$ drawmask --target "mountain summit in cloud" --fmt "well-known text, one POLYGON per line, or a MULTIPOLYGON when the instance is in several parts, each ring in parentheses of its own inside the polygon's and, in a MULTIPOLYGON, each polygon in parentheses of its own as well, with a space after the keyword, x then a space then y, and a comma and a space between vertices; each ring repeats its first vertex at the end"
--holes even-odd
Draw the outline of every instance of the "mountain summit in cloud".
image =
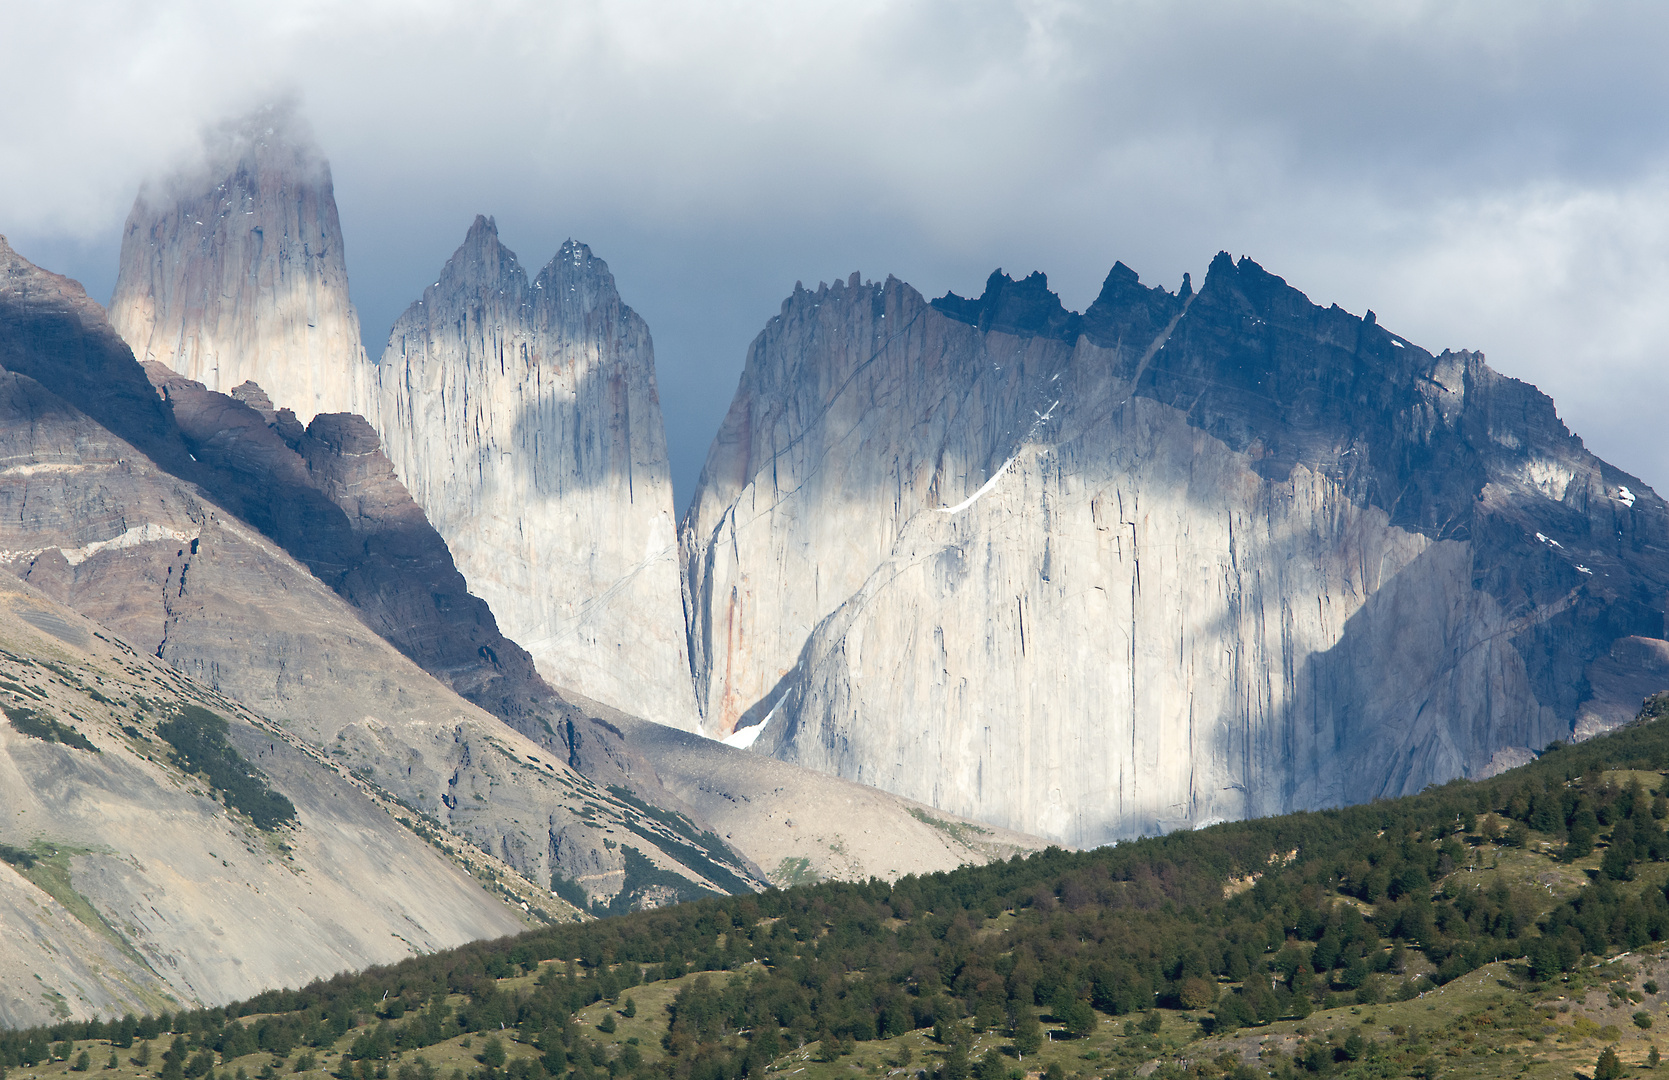
POLYGON ((163 181, 145 185, 136 200, 123 232, 120 268, 110 311, 110 320, 141 361, 158 361, 213 391, 227 392, 249 380, 261 385, 278 407, 292 409, 304 425, 320 412, 351 411, 363 401, 367 369, 356 311, 350 302, 343 242, 328 166, 305 124, 288 104, 269 105, 205 134, 203 160, 163 181))

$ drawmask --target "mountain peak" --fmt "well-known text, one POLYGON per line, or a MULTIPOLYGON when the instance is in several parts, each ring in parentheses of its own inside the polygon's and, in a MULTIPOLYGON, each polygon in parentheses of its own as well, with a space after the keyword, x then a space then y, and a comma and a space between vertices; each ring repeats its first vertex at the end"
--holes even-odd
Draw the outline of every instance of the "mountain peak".
POLYGON ((1186 274, 1184 291, 1174 295, 1159 287, 1150 288, 1142 284, 1137 273, 1119 260, 1109 272, 1097 297, 1084 314, 1082 322, 1083 331, 1095 344, 1108 348, 1127 348, 1139 352, 1147 347, 1181 311, 1190 294, 1186 274))
POLYGON ((465 237, 433 283, 424 290, 423 298, 409 310, 416 313, 424 304, 434 305, 440 296, 466 295, 482 291, 498 291, 508 287, 519 291, 526 288, 525 274, 515 253, 501 243, 494 218, 478 213, 467 231, 465 237))
POLYGON ((151 178, 141 188, 138 201, 163 214, 170 204, 199 199, 205 191, 225 195, 249 184, 275 186, 285 182, 330 185, 329 164, 309 124, 294 102, 287 99, 264 104, 241 116, 231 118, 203 129, 196 155, 183 162, 169 175, 151 178))
POLYGON ((563 687, 636 714, 686 727, 693 725, 669 472, 648 327, 621 299, 606 263, 571 237, 535 275, 525 271, 499 242, 491 219, 478 217, 452 260, 394 326, 380 362, 376 427, 394 469, 448 546, 472 593, 487 601, 505 634, 528 650, 539 669, 563 687))
POLYGON ((1016 282, 999 268, 989 276, 983 294, 977 299, 962 298, 952 291, 932 302, 932 306, 949 317, 976 327, 983 331, 996 331, 1024 337, 1042 337, 1073 342, 1079 334, 1081 319, 1079 315, 1064 308, 1056 294, 1048 289, 1046 274, 1037 271, 1016 282))
POLYGON ((569 238, 538 274, 535 284, 545 302, 555 299, 565 304, 577 301, 584 310, 592 310, 619 302, 619 296, 614 279, 606 261, 594 255, 588 245, 569 238))
POLYGON ((360 403, 366 369, 357 316, 350 301, 342 234, 327 163, 293 103, 280 101, 205 131, 198 161, 141 189, 125 224, 118 277, 110 308, 110 322, 142 361, 155 360, 215 391, 226 391, 248 380, 261 384, 279 407, 291 407, 304 422, 317 412, 351 409, 360 403))

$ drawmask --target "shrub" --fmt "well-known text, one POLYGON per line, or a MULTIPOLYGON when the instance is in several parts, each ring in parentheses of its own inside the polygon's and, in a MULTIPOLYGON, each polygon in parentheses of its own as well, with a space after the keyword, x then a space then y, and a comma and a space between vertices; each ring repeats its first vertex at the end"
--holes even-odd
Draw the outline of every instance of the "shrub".
POLYGON ((27 708, 0 704, 0 708, 15 729, 22 734, 50 743, 58 743, 78 749, 98 753, 98 749, 83 735, 73 727, 62 723, 49 715, 27 708))
POLYGON ((173 759, 184 771, 203 775, 214 790, 222 794, 228 805, 248 815, 258 828, 270 831, 295 821, 295 808, 287 798, 269 787, 264 776, 236 751, 227 740, 228 724, 224 719, 202 707, 188 704, 173 718, 158 725, 157 733, 174 748, 173 759))
POLYGON ((1195 977, 1184 980, 1179 990, 1179 1000, 1185 1008, 1196 1010, 1208 1009, 1215 1004, 1218 996, 1218 987, 1204 978, 1195 977))
POLYGON ((1062 1025, 1069 1036, 1076 1038, 1086 1037, 1094 1032, 1096 1024, 1095 1014, 1091 1006, 1086 1002, 1074 999, 1056 1010, 1056 1018, 1062 1025))

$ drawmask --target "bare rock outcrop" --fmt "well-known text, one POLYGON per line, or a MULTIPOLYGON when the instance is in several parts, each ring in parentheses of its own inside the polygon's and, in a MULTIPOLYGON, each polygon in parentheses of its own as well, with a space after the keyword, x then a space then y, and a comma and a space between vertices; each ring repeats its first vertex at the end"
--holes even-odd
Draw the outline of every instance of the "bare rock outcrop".
POLYGON ((693 664, 705 732, 972 818, 1080 845, 1218 820, 1360 801, 1488 771, 1492 760, 1627 719, 1644 686, 1669 682, 1618 657, 1662 652, 1669 587, 1669 512, 1643 483, 1588 454, 1535 389, 1492 372, 1477 353, 1431 354, 1365 319, 1317 306, 1254 263, 1219 256, 1199 294, 1145 288, 1121 263, 1083 315, 1064 310, 1039 274, 1017 282, 995 273, 981 298, 928 301, 898 280, 797 290, 757 339, 681 533, 693 664))
POLYGON ((447 544, 472 591, 486 600, 507 635, 525 647, 550 683, 658 722, 690 729, 695 723, 683 629, 672 491, 649 332, 642 319, 622 302, 606 264, 572 240, 531 280, 486 218, 477 218, 460 248, 420 299, 397 321, 377 369, 377 405, 370 410, 397 473, 447 544))
POLYGON ((356 313, 350 301, 342 236, 328 166, 302 121, 288 105, 273 105, 207 133, 202 161, 177 176, 145 185, 124 228, 119 276, 110 308, 110 321, 141 361, 158 361, 213 390, 225 391, 252 379, 306 424, 315 414, 363 408, 369 374, 356 313))
POLYGON ((693 729, 695 718, 680 602, 676 521, 648 327, 620 298, 607 265, 572 241, 532 280, 499 241, 491 220, 480 218, 436 281, 396 324, 379 364, 367 363, 352 305, 328 165, 293 109, 280 104, 209 133, 200 165, 141 191, 127 224, 110 320, 141 361, 159 363, 205 389, 241 399, 291 438, 320 414, 355 413, 368 419, 396 473, 450 549, 455 567, 550 683, 663 723, 693 729))

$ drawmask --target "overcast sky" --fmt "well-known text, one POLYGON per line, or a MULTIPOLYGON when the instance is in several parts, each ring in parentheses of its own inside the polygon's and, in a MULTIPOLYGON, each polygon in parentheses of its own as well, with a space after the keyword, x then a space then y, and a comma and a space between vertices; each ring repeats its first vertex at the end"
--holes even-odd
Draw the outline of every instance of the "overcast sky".
POLYGON ((205 125, 285 94, 297 96, 332 163, 353 290, 373 357, 397 314, 433 279, 477 212, 496 215, 502 237, 532 272, 571 235, 603 257, 653 333, 680 504, 687 498, 752 339, 796 282, 893 273, 929 294, 977 292, 990 270, 1044 271, 1070 308, 1086 307, 1116 258, 1171 289, 1222 249, 1252 257, 1321 303, 1377 312, 1382 324, 1429 348, 1478 347, 1497 369, 1538 384, 1594 450, 1662 490, 1669 487, 1669 4, 1640 2, 1014 2, 491 2, 291 0, 281 3, 0 0, 0 229, 27 258, 79 278, 103 301, 114 284, 120 226, 141 180, 189 155, 205 125))

